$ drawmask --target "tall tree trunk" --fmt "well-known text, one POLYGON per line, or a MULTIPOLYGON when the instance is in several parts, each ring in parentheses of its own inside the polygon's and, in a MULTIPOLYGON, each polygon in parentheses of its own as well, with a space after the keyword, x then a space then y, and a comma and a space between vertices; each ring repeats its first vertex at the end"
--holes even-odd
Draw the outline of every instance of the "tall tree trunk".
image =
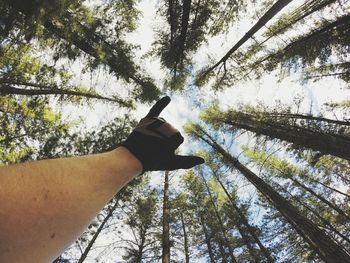
POLYGON ((90 241, 88 245, 80 257, 78 261, 78 263, 83 263, 86 258, 92 247, 97 238, 103 229, 103 228, 107 222, 111 217, 118 206, 118 198, 117 200, 116 198, 115 203, 106 216, 97 230, 93 237, 90 241))
POLYGON ((140 242, 138 253, 136 259, 136 263, 142 263, 142 259, 144 247, 145 239, 145 234, 143 234, 141 238, 141 244, 140 242))
MULTIPOLYGON (((302 14, 298 15, 294 15, 294 17, 293 18, 293 13, 298 12, 298 10, 293 11, 292 16, 292 18, 288 20, 288 23, 272 31, 271 34, 269 31, 269 36, 265 39, 259 44, 259 47, 265 43, 273 37, 283 32, 292 25, 298 22, 308 16, 316 12, 333 3, 337 2, 337 0, 323 0, 321 1, 317 0, 314 0, 306 2, 298 9, 306 8, 307 8, 303 14, 302 11, 299 11, 302 14)), ((280 22, 278 21, 277 20, 276 24, 280 22)))
POLYGON ((183 3, 182 17, 181 26, 181 31, 180 35, 176 44, 176 51, 175 49, 176 57, 176 62, 175 66, 176 68, 176 64, 181 63, 185 47, 187 32, 189 22, 189 18, 191 9, 191 0, 184 0, 183 3))
POLYGON ((286 189, 284 187, 280 186, 279 187, 290 196, 298 203, 302 206, 304 207, 317 217, 324 225, 328 227, 328 229, 332 231, 337 235, 350 244, 350 239, 338 231, 328 220, 323 217, 316 211, 308 205, 301 201, 300 198, 296 197, 286 189))
POLYGON ((232 262, 237 262, 237 259, 235 258, 231 244, 231 243, 228 238, 227 235, 225 228, 225 227, 222 220, 215 203, 211 192, 207 183, 202 173, 202 171, 199 172, 199 173, 204 183, 214 210, 219 223, 220 229, 222 233, 225 243, 225 247, 227 247, 229 251, 232 262))
POLYGON ((14 94, 15 95, 38 96, 45 95, 59 95, 72 96, 95 99, 103 100, 107 101, 116 102, 124 106, 127 106, 127 102, 121 99, 110 98, 106 97, 96 94, 85 92, 70 90, 61 89, 54 87, 50 87, 38 84, 32 83, 17 83, 19 84, 13 83, 16 85, 21 85, 33 87, 37 87, 39 89, 27 89, 17 88, 7 84, 0 83, 0 95, 10 95, 14 94))
POLYGON ((169 224, 170 218, 169 195, 169 171, 165 171, 164 183, 163 198, 163 223, 162 244, 162 263, 170 263, 170 222, 169 224))
POLYGON ((248 115, 244 114, 244 118, 242 118, 235 116, 233 120, 227 118, 225 119, 221 119, 221 122, 225 123, 234 127, 250 131, 260 135, 260 134, 265 135, 271 138, 275 138, 299 145, 299 146, 309 148, 315 151, 319 151, 324 154, 330 154, 345 159, 350 160, 350 141, 350 137, 334 134, 324 133, 308 129, 298 126, 293 126, 289 124, 281 124, 277 122, 274 123, 271 119, 266 121, 262 120, 257 120, 248 115))
POLYGON ((314 116, 310 115, 297 114, 287 113, 269 113, 268 116, 275 117, 281 117, 287 119, 301 119, 305 120, 318 121, 323 122, 327 124, 332 124, 341 125, 350 126, 350 122, 348 121, 335 120, 327 118, 314 116))
POLYGON ((202 212, 198 212, 199 214, 200 221, 205 238, 205 242, 207 246, 210 262, 210 263, 214 263, 216 262, 215 259, 211 243, 211 239, 206 227, 203 217, 200 213, 202 212))
POLYGON ((344 211, 334 204, 327 200, 323 197, 299 181, 291 176, 288 176, 289 179, 293 181, 296 185, 302 188, 317 198, 322 202, 338 213, 340 215, 343 217, 344 217, 350 221, 350 217, 344 211))
POLYGON ((183 214, 181 211, 180 216, 182 226, 184 241, 185 260, 186 263, 189 263, 189 253, 188 238, 186 229, 186 225, 184 219, 183 214))
POLYGON ((207 70, 205 71, 201 77, 201 78, 205 78, 206 75, 212 71, 222 63, 225 63, 230 56, 240 47, 248 40, 260 29, 268 22, 286 6, 293 0, 278 0, 258 21, 237 43, 215 64, 207 70))
POLYGON ((219 251, 222 259, 222 261, 220 262, 224 263, 228 263, 226 252, 224 248, 224 247, 223 243, 221 239, 219 239, 218 242, 219 251))
MULTIPOLYGON (((230 194, 222 182, 219 177, 213 169, 211 169, 215 178, 217 180, 224 191, 226 195, 230 201, 231 204, 237 213, 239 217, 239 221, 245 226, 255 242, 259 247, 263 254, 266 258, 267 262, 271 263, 275 262, 275 261, 266 247, 264 246, 255 232, 254 228, 250 225, 247 219, 241 210, 235 202, 230 194)), ((243 235, 246 236, 245 230, 242 229, 241 234, 243 238, 243 235)), ((252 256, 256 257, 255 253, 252 252, 252 256)), ((246 240, 249 237, 245 237, 246 240)))
POLYGON ((216 143, 212 137, 201 128, 201 133, 194 133, 197 137, 210 145, 215 150, 222 155, 227 164, 241 172, 244 177, 253 184, 295 229, 319 256, 325 263, 337 263, 342 262, 350 263, 350 255, 345 251, 311 221, 300 213, 295 207, 263 180, 243 165, 235 158, 223 149, 220 145, 216 143))

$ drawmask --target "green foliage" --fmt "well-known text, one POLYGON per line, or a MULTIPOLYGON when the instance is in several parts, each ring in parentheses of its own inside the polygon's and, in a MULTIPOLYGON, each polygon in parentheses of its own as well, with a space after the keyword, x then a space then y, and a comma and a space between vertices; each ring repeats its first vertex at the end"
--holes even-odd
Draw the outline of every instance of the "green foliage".
POLYGON ((191 72, 192 56, 207 39, 211 36, 215 36, 223 32, 227 32, 234 21, 238 19, 239 13, 245 10, 247 2, 240 0, 229 0, 224 2, 220 1, 182 1, 166 1, 157 12, 165 19, 170 28, 162 28, 158 30, 157 38, 155 42, 155 46, 150 53, 155 55, 161 58, 161 62, 164 67, 170 70, 171 75, 173 75, 173 79, 167 82, 171 82, 170 88, 174 90, 182 90, 187 78, 191 72))

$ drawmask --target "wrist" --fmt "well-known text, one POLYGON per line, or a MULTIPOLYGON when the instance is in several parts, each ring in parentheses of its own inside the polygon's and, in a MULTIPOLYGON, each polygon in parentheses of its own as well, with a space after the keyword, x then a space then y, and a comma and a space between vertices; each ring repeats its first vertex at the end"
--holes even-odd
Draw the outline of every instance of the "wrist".
POLYGON ((119 173, 129 174, 135 176, 141 174, 143 170, 143 168, 142 164, 139 159, 126 148, 127 147, 120 146, 112 151, 116 158, 116 162, 118 162, 118 165, 119 173))

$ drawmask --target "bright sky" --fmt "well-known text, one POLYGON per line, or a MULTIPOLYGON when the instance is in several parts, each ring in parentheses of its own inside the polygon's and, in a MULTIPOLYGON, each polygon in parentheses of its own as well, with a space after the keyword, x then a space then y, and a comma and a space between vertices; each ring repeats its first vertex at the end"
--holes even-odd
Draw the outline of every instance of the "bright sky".
MULTIPOLYGON (((305 100, 302 104, 302 111, 317 114, 325 102, 350 100, 350 93, 347 84, 342 81, 331 78, 325 78, 321 81, 315 82, 311 81, 301 84, 299 74, 292 74, 279 82, 278 77, 273 74, 264 76, 260 79, 240 83, 236 86, 216 93, 211 90, 210 85, 205 86, 198 92, 189 92, 182 94, 166 94, 171 96, 172 101, 162 114, 165 119, 180 130, 186 122, 198 120, 201 109, 195 106, 194 102, 200 103, 202 109, 210 105, 210 101, 217 99, 223 109, 242 103, 246 103, 254 105, 260 102, 270 106, 275 105, 277 100, 287 105, 291 104, 295 96, 304 96, 305 100)), ((232 47, 235 42, 245 34, 257 20, 250 15, 245 15, 240 22, 234 25, 228 34, 210 39, 207 44, 203 45, 194 56, 195 66, 194 70, 198 70, 207 64, 208 55, 218 59, 232 47)), ((158 7, 160 0, 141 0, 138 7, 143 13, 138 30, 127 37, 131 43, 139 44, 141 48, 136 55, 139 58, 151 49, 154 38, 154 30, 159 21, 155 12, 158 7)), ((95 107, 87 109, 83 106, 79 108, 75 106, 62 108, 62 112, 65 117, 75 118, 80 117, 84 118, 87 129, 95 129, 117 116, 124 113, 112 106, 98 103, 95 107)), ((123 85, 112 76, 104 74, 103 70, 93 75, 81 74, 81 66, 78 62, 74 67, 74 72, 78 83, 93 86, 104 92, 113 87, 113 90, 123 90, 123 85)), ((160 87, 164 78, 169 73, 161 68, 159 60, 141 59, 139 63, 156 80, 160 87)), ((185 142, 180 148, 182 153, 194 152, 199 146, 185 137, 185 142)), ((140 120, 148 110, 151 105, 138 105, 137 110, 131 114, 140 120)), ((160 186, 163 182, 161 174, 155 173, 151 180, 152 184, 160 186)), ((114 238, 108 235, 103 238, 99 238, 96 245, 100 246, 114 238)), ((281 14, 304 2, 300 0, 294 0, 281 14)), ((122 259, 113 257, 110 261, 103 259, 103 263, 115 262, 122 259)), ((98 250, 91 252, 90 259, 97 255, 98 250)), ((177 186, 178 181, 175 177, 172 186, 177 186)), ((111 253, 115 256, 119 255, 118 251, 111 253)), ((261 35, 260 30, 257 35, 257 40, 261 35)), ((247 137, 242 137, 239 141, 244 141, 247 137)), ((250 10, 257 10, 253 5, 250 10)), ((93 259, 86 262, 95 262, 93 259)))

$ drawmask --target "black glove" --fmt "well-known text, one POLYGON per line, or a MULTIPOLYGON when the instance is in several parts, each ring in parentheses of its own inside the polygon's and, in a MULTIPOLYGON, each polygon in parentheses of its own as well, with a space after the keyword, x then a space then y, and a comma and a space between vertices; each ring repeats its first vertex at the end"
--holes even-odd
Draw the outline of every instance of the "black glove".
POLYGON ((204 163, 204 159, 196 156, 187 156, 175 155, 175 151, 184 140, 180 132, 168 123, 162 118, 158 117, 161 112, 170 102, 170 98, 167 96, 161 99, 152 107, 147 115, 142 119, 134 130, 122 144, 125 147, 143 164, 143 172, 147 171, 166 170, 187 169, 199 164, 204 163))

